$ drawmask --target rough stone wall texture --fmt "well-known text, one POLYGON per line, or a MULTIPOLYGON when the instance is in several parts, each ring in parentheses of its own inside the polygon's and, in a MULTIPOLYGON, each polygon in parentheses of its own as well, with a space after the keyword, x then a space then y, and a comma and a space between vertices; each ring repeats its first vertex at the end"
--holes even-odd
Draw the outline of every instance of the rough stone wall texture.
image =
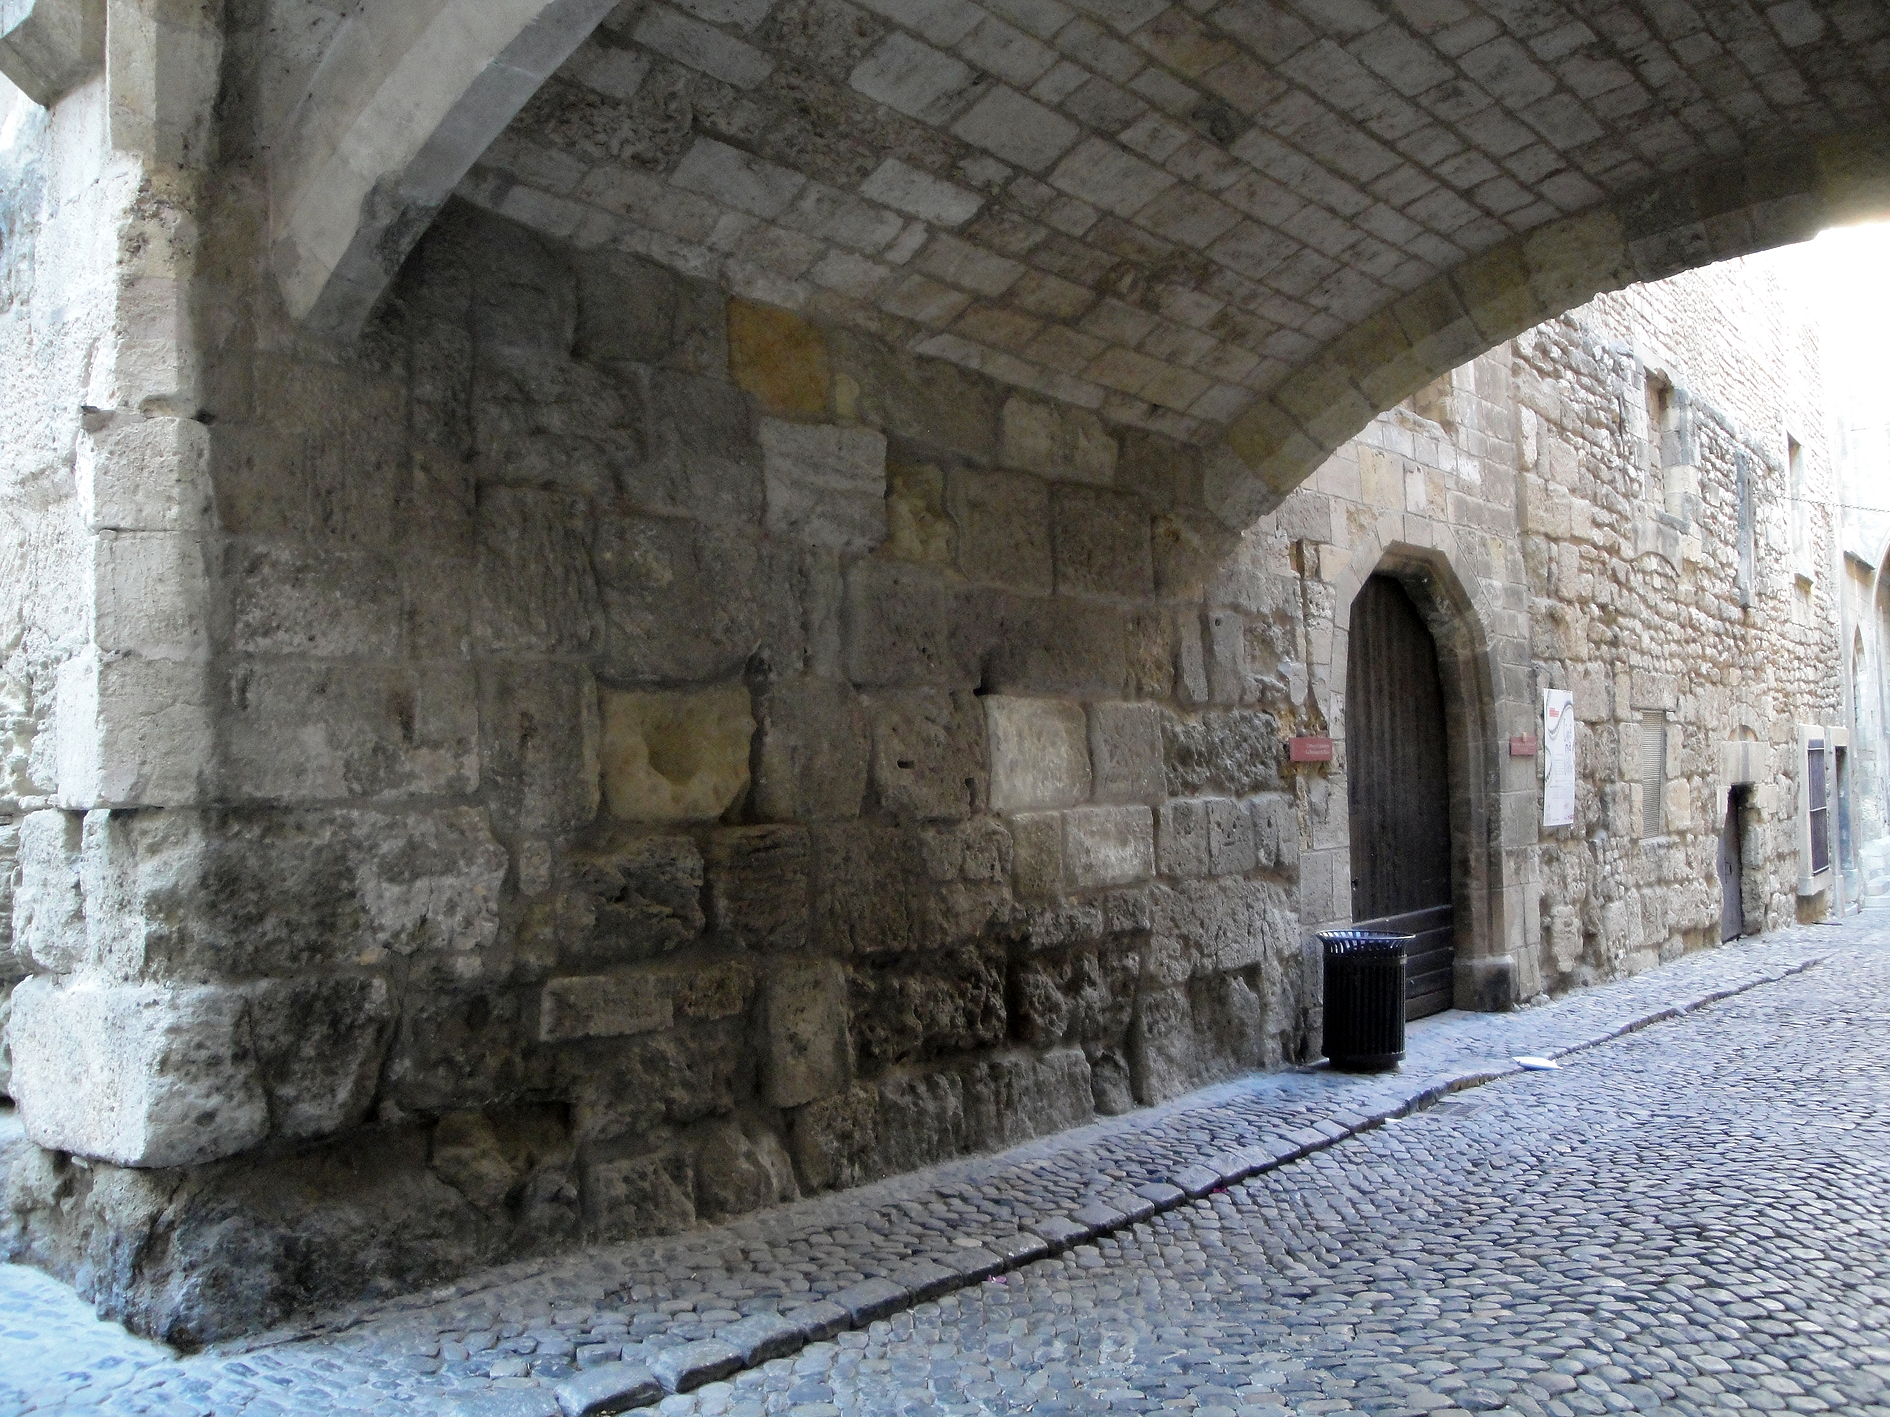
MULTIPOLYGON (((1793 629, 1794 591, 1768 568, 1739 606, 1733 480, 1742 455, 1768 537, 1786 477, 1768 390, 1724 374, 1681 336, 1699 469, 1642 492, 1641 371, 1621 340, 1669 307, 1595 306, 1481 358, 1377 421, 1274 513, 1237 538, 1201 513, 1196 451, 606 250, 576 248, 462 203, 441 214, 357 348, 295 335, 242 257, 256 195, 235 182, 219 206, 200 423, 153 406, 161 430, 204 429, 214 529, 124 573, 204 595, 136 632, 208 664, 207 741, 184 792, 20 798, 14 1089, 34 1142, 10 1159, 6 1249, 71 1275, 138 1326, 189 1341, 505 1256, 674 1229, 1121 1111, 1230 1071, 1305 1058, 1318 1037, 1308 929, 1346 917, 1345 616, 1363 578, 1383 567, 1407 581, 1438 638, 1450 703, 1462 1004, 1497 1008, 1707 941, 1718 739, 1752 728, 1781 784, 1754 815, 1790 823, 1794 721, 1820 721, 1835 660, 1820 618, 1793 629), (1499 750, 1537 722, 1543 685, 1571 684, 1588 718, 1578 828, 1542 837, 1534 763, 1499 750), (1637 835, 1630 739, 1647 707, 1671 713, 1669 831, 1637 835), (1340 740, 1333 765, 1285 763, 1281 740, 1304 732, 1340 740)), ((1788 917, 1797 867, 1788 827, 1772 826, 1747 875, 1768 920, 1788 917)), ((45 516, 22 489, 8 515, 45 516)))

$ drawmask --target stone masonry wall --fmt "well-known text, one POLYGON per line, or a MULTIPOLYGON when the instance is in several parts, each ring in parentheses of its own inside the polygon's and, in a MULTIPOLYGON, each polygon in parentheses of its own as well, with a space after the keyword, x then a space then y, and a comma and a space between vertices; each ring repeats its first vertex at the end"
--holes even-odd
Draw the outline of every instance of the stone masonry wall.
MULTIPOLYGON (((1676 475, 1676 507, 1638 509, 1640 368, 1593 307, 1484 356, 1378 420, 1274 513, 1237 538, 1200 513, 1197 451, 755 303, 614 251, 576 248, 455 203, 420 244, 358 349, 293 336, 249 275, 228 276, 201 312, 216 529, 207 558, 212 746, 198 806, 80 811, 27 801, 20 846, 34 883, 15 910, 25 983, 10 1034, 31 1145, 10 1152, 8 1252, 63 1271, 137 1326, 188 1342, 506 1257, 672 1230, 1122 1112, 1227 1073, 1314 1057, 1320 1023, 1310 929, 1349 917, 1344 729, 1345 623, 1359 584, 1380 569, 1404 579, 1437 637, 1450 717, 1461 1005, 1500 1008, 1708 942, 1718 742, 1747 723, 1768 743, 1819 707, 1829 648, 1767 581, 1752 610, 1738 606, 1728 507, 1736 453, 1762 464, 1773 446, 1694 399, 1697 481, 1676 475), (1507 756, 1507 738, 1538 731, 1543 686, 1573 685, 1585 717, 1578 827, 1542 835, 1535 760, 1507 756), (1639 840, 1627 758, 1644 704, 1671 712, 1670 831, 1639 840), (1333 764, 1288 764, 1293 734, 1332 734, 1333 764)), ((1748 861, 1749 899, 1787 919, 1796 867, 1787 826, 1748 861)), ((1755 817, 1788 813, 1793 755, 1778 748, 1755 817)), ((1763 517, 1780 486, 1754 473, 1763 517)))

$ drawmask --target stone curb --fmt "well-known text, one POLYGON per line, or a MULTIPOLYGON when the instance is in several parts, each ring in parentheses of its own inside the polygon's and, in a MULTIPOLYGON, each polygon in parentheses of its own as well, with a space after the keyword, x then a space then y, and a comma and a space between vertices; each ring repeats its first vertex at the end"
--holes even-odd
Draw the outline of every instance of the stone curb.
MULTIPOLYGON (((1426 1077, 1402 1095, 1362 1113, 1339 1107, 1312 1124, 1178 1168, 1165 1183, 1151 1183, 1089 1203, 1069 1215, 1052 1215, 1033 1221, 1019 1236, 980 1240, 977 1247, 912 1261, 892 1277, 866 1279, 825 1299, 781 1314, 767 1326, 766 1350, 745 1348, 741 1339, 758 1328, 750 1318, 722 1330, 712 1344, 718 1351, 715 1377, 722 1377, 907 1308, 1098 1238, 1283 1166, 1391 1121, 1423 1110, 1455 1094, 1526 1072, 1518 1063, 1508 1063, 1426 1077), (741 1360, 729 1367, 725 1355, 740 1352, 741 1360)), ((1819 955, 1765 968, 1745 978, 1594 1027, 1590 1033, 1541 1054, 1552 1059, 1563 1058, 1806 971, 1830 957, 1819 955)), ((713 1379, 693 1365, 673 1362, 655 1373, 667 1391, 687 1391, 713 1379)), ((482 1409, 449 1403, 444 1411, 471 1414, 482 1409)))

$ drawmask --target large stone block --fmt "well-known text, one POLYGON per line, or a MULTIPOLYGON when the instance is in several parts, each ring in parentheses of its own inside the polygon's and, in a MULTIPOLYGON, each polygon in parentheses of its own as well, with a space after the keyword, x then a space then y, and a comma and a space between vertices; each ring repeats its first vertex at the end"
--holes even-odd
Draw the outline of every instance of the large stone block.
POLYGON ((710 283, 690 279, 625 253, 606 249, 580 251, 575 258, 578 304, 574 352, 579 359, 621 369, 627 365, 667 365, 703 375, 726 375, 728 368, 727 328, 723 315, 725 299, 710 283))
POLYGON ((525 339, 566 339, 568 312, 545 327, 524 330, 529 314, 513 320, 508 335, 522 337, 520 345, 506 350, 483 344, 473 367, 472 395, 467 406, 474 471, 487 492, 500 483, 512 484, 507 490, 556 489, 549 494, 606 495, 630 481, 644 437, 644 408, 637 388, 563 354, 563 350, 527 346, 525 339))
POLYGON ((790 1144, 802 1187, 807 1191, 850 1187, 872 1178, 877 1149, 878 1093, 870 1087, 856 1086, 841 1094, 808 1103, 793 1114, 790 1144))
POLYGON ((957 555, 959 569, 971 580, 1032 592, 1046 593, 1052 589, 1054 578, 1048 487, 1041 479, 1025 475, 966 471, 952 480, 949 505, 958 528, 957 555))
POLYGON ((637 959, 668 952, 700 936, 706 924, 702 899, 705 874, 701 852, 693 839, 681 835, 631 836, 612 835, 582 845, 571 852, 570 865, 577 889, 582 893, 590 924, 588 944, 571 953, 599 959, 637 959))
POLYGON ((250 809, 213 812, 100 810, 87 814, 73 842, 76 814, 28 821, 27 851, 47 864, 34 864, 24 892, 21 920, 36 965, 63 973, 82 968, 102 977, 184 981, 278 975, 409 956, 423 969, 456 968, 494 942, 499 928, 499 894, 509 863, 480 808, 393 811, 250 809), (73 916, 72 878, 76 870, 84 922, 73 916))
POLYGON ((872 550, 885 540, 887 529, 886 490, 886 447, 884 435, 873 429, 797 424, 764 418, 760 431, 767 495, 766 527, 771 534, 803 540, 837 552, 857 554, 872 550))
POLYGON ((991 806, 1003 813, 1070 806, 1088 800, 1092 784, 1086 719, 1081 706, 1058 700, 988 695, 984 699, 988 730, 991 771, 991 806))
POLYGON ((842 1091, 851 1080, 852 1048, 849 1036, 846 980, 839 966, 831 960, 786 960, 770 974, 765 987, 766 1026, 763 1083, 767 1100, 772 1106, 795 1107, 842 1091))
POLYGON ((774 640, 777 653, 794 648, 799 638, 777 633, 784 621, 798 618, 793 585, 771 579, 771 570, 752 536, 682 520, 613 516, 598 527, 597 565, 607 626, 606 659, 599 672, 629 680, 719 681, 741 673, 758 644, 774 640), (762 586, 770 585, 781 605, 763 607, 762 586))
POLYGON ((600 725, 597 687, 589 669, 581 665, 486 660, 478 668, 482 779, 499 830, 532 835, 557 835, 580 828, 596 818, 600 795, 600 725))
POLYGON ((1117 441, 1100 418, 1085 410, 1056 406, 1014 395, 1005 402, 1002 412, 1002 457, 1006 466, 1048 477, 1107 486, 1114 478, 1118 455, 1117 441))
POLYGON ((626 975, 569 977, 547 981, 541 994, 539 1040, 552 1044, 594 1037, 620 1037, 668 1027, 672 1020, 672 999, 648 974, 636 973, 626 975))
POLYGON ((1156 806, 1165 795, 1160 709, 1154 704, 1107 702, 1088 705, 1088 736, 1093 775, 1093 800, 1105 804, 1139 803, 1156 806))
POLYGON ((973 1052, 1001 1044, 1007 1032, 1006 983, 1002 950, 983 942, 933 950, 922 956, 860 962, 850 973, 851 1035, 863 1071, 873 1072, 914 1058, 973 1052))
POLYGON ((733 1122, 711 1123, 694 1157, 697 1214, 716 1221, 800 1198, 791 1158, 779 1138, 765 1127, 752 1123, 744 1127, 733 1122))
POLYGON ((365 1120, 378 1087, 381 1064, 395 1015, 387 984, 379 978, 347 977, 286 980, 246 986, 249 1011, 247 1021, 275 1135, 294 1140, 332 1135, 365 1120))
POLYGON ((742 396, 722 380, 663 370, 649 370, 637 375, 645 396, 643 460, 622 476, 623 491, 632 504, 644 512, 690 518, 714 525, 752 528, 758 524, 765 504, 761 452, 751 433, 749 410, 742 396))
POLYGON ((1285 749, 1274 716, 1259 711, 1237 710, 1226 712, 1207 712, 1189 720, 1169 715, 1162 722, 1168 791, 1174 797, 1192 796, 1211 788, 1237 798, 1280 788, 1280 763, 1285 749))
POLYGON ((755 730, 747 688, 740 683, 694 692, 604 691, 601 698, 603 794, 611 815, 623 821, 714 820, 739 801, 749 788, 750 744, 755 730))
POLYGON ((868 776, 871 753, 867 711, 859 695, 848 685, 814 678, 797 678, 770 683, 755 704, 760 736, 755 762, 755 808, 763 818, 779 821, 810 822, 849 818, 858 815, 868 776))
POLYGON ((863 687, 975 683, 975 657, 967 653, 956 624, 954 596, 945 579, 934 568, 868 558, 847 569, 844 629, 847 678, 863 687))
POLYGON ((1063 813, 1063 849, 1065 880, 1071 890, 1083 890, 1130 884, 1153 877, 1155 869, 1153 818, 1150 809, 1143 806, 1077 807, 1063 813))
POLYGON ((686 1230, 696 1223, 692 1169, 686 1156, 667 1153, 597 1163, 586 1174, 583 1190, 585 1215, 591 1232, 599 1241, 611 1242, 686 1230))
POLYGON ((830 346, 838 386, 847 387, 846 405, 840 411, 895 435, 947 452, 989 464, 997 458, 1000 393, 992 383, 944 362, 888 349, 879 342, 853 332, 835 331, 830 346))
POLYGON ((921 819, 961 818, 978 810, 987 798, 986 735, 977 699, 967 692, 936 689, 870 694, 865 700, 872 736, 872 781, 882 807, 902 817, 921 819))
POLYGON ((726 309, 730 371, 736 383, 771 411, 818 417, 828 411, 832 375, 825 342, 819 330, 791 311, 731 298, 726 309))
POLYGON ((594 648, 601 639, 600 600, 591 546, 594 523, 589 500, 576 494, 517 487, 481 488, 478 521, 478 552, 473 590, 473 642, 481 650, 527 654, 584 653, 594 648))
POLYGON ((57 676, 54 742, 58 799, 69 807, 190 805, 202 799, 207 765, 214 760, 214 700, 207 667, 200 662, 104 655, 89 647, 60 663, 57 676))
POLYGON ((1159 869, 1163 875, 1187 878, 1207 876, 1210 870, 1208 803, 1201 799, 1177 799, 1163 804, 1158 810, 1157 857, 1159 869))
POLYGON ((816 947, 825 954, 866 956, 907 953, 929 948, 938 936, 938 925, 922 887, 927 871, 917 832, 867 820, 814 829, 816 947))
POLYGON ((1226 799, 1214 798, 1207 801, 1208 844, 1211 870, 1215 875, 1243 875, 1255 869, 1256 857, 1252 820, 1244 804, 1226 799))
POLYGON ((456 796, 475 791, 479 779, 477 683, 467 660, 385 665, 312 663, 268 657, 233 661, 225 666, 219 727, 219 769, 224 801, 351 802, 373 797, 456 796))
POLYGON ((1149 509, 1139 498, 1115 492, 1077 487, 1058 488, 1052 497, 1052 534, 1055 556, 1056 587, 1060 594, 1147 597, 1153 590, 1153 540, 1149 509))
POLYGON ((261 1142, 270 1132, 269 1106, 252 1045, 246 992, 226 987, 181 988, 152 985, 55 984, 48 978, 26 980, 14 992, 10 1037, 14 1066, 13 1090, 27 1134, 38 1145, 128 1167, 162 1167, 201 1163, 237 1154, 261 1142))
POLYGON ((752 1027, 743 1019, 728 1019, 632 1036, 605 1050, 579 1048, 561 1051, 553 1077, 540 1083, 571 1100, 574 1135, 583 1143, 607 1143, 644 1137, 659 1128, 684 1126, 733 1113, 738 1096, 755 1095, 757 1046, 752 1027))
POLYGON ((49 973, 70 973, 84 961, 86 949, 82 855, 83 814, 59 809, 29 813, 20 822, 17 859, 18 879, 14 892, 13 943, 21 962, 33 969, 49 973))
POLYGON ((710 839, 706 853, 710 924, 720 937, 754 950, 783 952, 803 949, 809 940, 809 837, 804 827, 766 826, 719 831, 710 839))

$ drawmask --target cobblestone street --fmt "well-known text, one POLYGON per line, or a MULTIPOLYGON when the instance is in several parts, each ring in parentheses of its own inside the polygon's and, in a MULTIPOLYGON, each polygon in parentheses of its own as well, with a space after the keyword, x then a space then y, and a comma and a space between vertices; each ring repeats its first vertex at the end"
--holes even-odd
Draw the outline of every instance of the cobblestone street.
MULTIPOLYGON (((934 1173, 899 1202, 877 1187, 793 1209, 842 1247, 828 1258, 856 1281, 869 1267, 844 1237, 889 1233, 888 1216, 927 1209, 937 1244, 989 1248, 991 1211, 968 1200, 980 1173, 1004 1196, 1012 1172, 1034 1168, 1052 1192, 1074 1162, 1162 1203, 1140 1221, 1119 1216, 1061 1251, 977 1280, 932 1283, 934 1297, 660 1401, 661 1412, 719 1414, 1193 1412, 1202 1417, 1297 1412, 1598 1414, 1619 1411, 1890 1411, 1890 1082, 1882 1069, 1890 1009, 1890 929, 1872 925, 1794 932, 1800 959, 1727 999, 1670 1005, 1690 1012, 1562 1055, 1558 1071, 1502 1071, 1487 1084, 1393 1107, 1392 1083, 1302 1073, 1130 1117, 1105 1137, 1056 1138, 1027 1153, 934 1173), (1146 1181, 1130 1158, 1192 1135, 1201 1152, 1225 1152, 1221 1120, 1289 1106, 1349 1116, 1302 1156, 1189 1200, 1146 1181)), ((724 1232, 616 1256, 613 1284, 598 1258, 470 1286, 294 1338, 180 1359, 82 1315, 69 1295, 26 1271, 0 1270, 0 1411, 221 1413, 405 1410, 529 1417, 641 1363, 675 1377, 736 1331, 823 1292, 748 1280, 733 1289, 711 1272, 708 1246, 790 1249, 765 1216, 724 1232), (666 1257, 673 1270, 663 1299, 640 1268, 666 1257)), ((1478 1049, 1556 1053, 1558 1008, 1600 1038, 1658 1015, 1659 997, 1741 958, 1728 950, 1520 1015, 1459 1017, 1416 1033, 1406 1075, 1455 1066, 1478 1049)))

